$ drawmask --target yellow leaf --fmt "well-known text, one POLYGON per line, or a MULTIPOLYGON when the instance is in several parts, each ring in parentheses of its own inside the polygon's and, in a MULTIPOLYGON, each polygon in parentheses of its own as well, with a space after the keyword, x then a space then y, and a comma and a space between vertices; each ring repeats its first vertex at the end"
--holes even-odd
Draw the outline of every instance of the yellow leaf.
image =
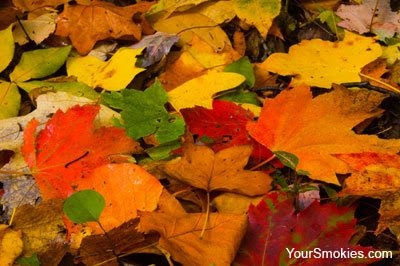
POLYGON ((0 82, 0 120, 3 119, 17 116, 20 107, 21 97, 17 87, 14 83, 4 82, 0 82))
POLYGON ((153 16, 164 17, 164 18, 169 16, 170 15, 175 11, 180 11, 178 12, 184 11, 193 7, 201 3, 208 1, 209 0, 159 0, 157 4, 153 5, 147 13, 147 17, 148 15, 151 21, 152 17, 153 16))
POLYGON ((219 212, 225 213, 240 214, 245 214, 248 210, 248 209, 251 203, 252 204, 256 206, 262 200, 263 196, 250 197, 248 196, 232 193, 223 193, 213 199, 213 203, 219 212))
POLYGON ((104 62, 97 58, 92 56, 76 57, 69 58, 67 62, 67 72, 69 76, 76 76, 78 80, 94 88, 99 87, 109 91, 118 91, 125 88, 137 74, 145 70, 145 69, 136 67, 135 64, 137 60, 136 56, 142 52, 143 48, 136 49, 126 48, 121 48, 115 53, 111 59, 106 62, 104 62))
POLYGON ((0 41, 1 39, 0 46, 0 72, 2 71, 8 66, 12 59, 14 54, 14 41, 12 33, 12 25, 10 25, 7 29, 0 31, 0 41))
POLYGON ((197 35, 214 49, 214 51, 222 51, 226 45, 230 45, 229 39, 224 31, 213 21, 207 17, 201 14, 187 12, 182 14, 172 16, 166 19, 161 19, 153 24, 153 28, 159 31, 174 34, 178 34, 181 42, 185 43, 189 43, 192 39, 193 35, 196 34, 197 35))
POLYGON ((196 106, 200 106, 211 109, 212 107, 212 97, 215 93, 233 88, 238 86, 245 81, 245 77, 241 75, 236 73, 222 72, 211 72, 186 82, 168 93, 169 101, 176 110, 179 110, 183 108, 188 108, 196 106))
POLYGON ((238 17, 242 20, 247 23, 255 26, 259 31, 263 37, 266 37, 269 29, 271 27, 273 19, 280 13, 281 5, 281 0, 267 0, 269 1, 261 0, 233 0, 233 5, 236 13, 238 17))
POLYGON ((233 19, 236 15, 236 14, 231 1, 209 1, 191 9, 190 11, 194 13, 198 13, 204 15, 209 18, 217 24, 225 23, 228 22, 233 19))
POLYGON ((400 43, 396 43, 398 44, 388 46, 383 48, 383 52, 381 57, 386 59, 389 65, 390 65, 394 64, 396 60, 400 60, 400 43))
POLYGON ((319 39, 305 40, 295 45, 291 46, 288 53, 274 53, 258 66, 265 70, 283 75, 296 75, 293 81, 294 85, 305 83, 311 86, 316 86, 326 88, 330 88, 332 83, 357 82, 361 81, 359 74, 362 67, 378 58, 382 53, 382 49, 380 45, 376 43, 374 39, 369 37, 365 37, 346 31, 344 40, 337 42, 324 41, 319 39))
POLYGON ((22 253, 23 243, 21 239, 22 233, 21 231, 17 231, 10 229, 8 225, 0 224, 0 265, 5 266, 9 266, 13 265, 14 260, 22 253))

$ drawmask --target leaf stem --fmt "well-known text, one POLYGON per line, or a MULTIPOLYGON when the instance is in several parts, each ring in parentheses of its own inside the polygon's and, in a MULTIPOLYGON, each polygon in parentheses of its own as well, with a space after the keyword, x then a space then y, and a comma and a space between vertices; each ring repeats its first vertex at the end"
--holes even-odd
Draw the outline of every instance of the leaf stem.
POLYGON ((119 265, 123 265, 122 261, 120 259, 116 253, 116 247, 114 243, 106 231, 101 224, 100 221, 96 221, 96 222, 104 233, 105 236, 109 242, 111 246, 113 255, 115 256, 117 261, 119 265))
POLYGON ((364 73, 359 73, 359 75, 366 78, 376 82, 389 88, 395 92, 400 94, 400 90, 397 88, 387 83, 373 77, 363 74, 364 73))
POLYGON ((202 230, 200 235, 199 238, 202 239, 204 235, 208 222, 210 213, 210 198, 209 191, 207 191, 207 206, 205 222, 204 222, 202 230))
POLYGON ((266 164, 276 158, 275 154, 273 154, 273 155, 264 161, 258 164, 250 169, 252 171, 266 164))

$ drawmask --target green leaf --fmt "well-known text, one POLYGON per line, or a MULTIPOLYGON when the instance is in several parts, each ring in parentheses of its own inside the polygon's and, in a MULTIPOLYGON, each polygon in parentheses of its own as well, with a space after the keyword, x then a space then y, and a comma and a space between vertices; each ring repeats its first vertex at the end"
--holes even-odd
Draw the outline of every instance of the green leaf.
POLYGON ((4 82, 0 82, 0 119, 3 119, 17 116, 19 111, 20 106, 21 98, 20 94, 16 85, 12 83, 4 82))
POLYGON ((35 253, 28 257, 21 257, 15 261, 20 265, 23 266, 40 266, 41 264, 36 253, 35 253))
POLYGON ((105 206, 105 201, 102 195, 94 190, 83 190, 73 194, 67 198, 64 204, 63 210, 66 215, 72 222, 77 223, 93 222, 98 220, 105 206))
POLYGON ((66 92, 76 96, 89 98, 95 100, 99 98, 100 94, 87 85, 81 82, 69 82, 37 81, 33 81, 29 82, 17 82, 17 86, 29 93, 36 89, 44 91, 44 92, 48 90, 66 92))
POLYGON ((170 152, 181 147, 181 143, 177 140, 159 146, 146 149, 146 153, 149 155, 152 160, 163 160, 167 159, 171 157, 170 152))
POLYGON ((310 176, 310 173, 308 171, 302 170, 298 170, 297 173, 299 175, 310 176))
POLYGON ((335 14, 332 10, 325 10, 321 12, 317 18, 322 22, 327 24, 329 28, 332 32, 336 34, 339 39, 343 39, 344 37, 344 29, 338 26, 336 24, 343 20, 335 14))
POLYGON ((71 46, 65 46, 67 47, 56 48, 40 49, 23 53, 20 61, 13 71, 10 75, 11 81, 20 82, 29 80, 33 78, 42 78, 50 75, 54 73, 63 65, 66 60, 71 49, 71 46))
POLYGON ((253 87, 255 83, 255 77, 253 67, 246 55, 238 60, 226 66, 224 70, 226 72, 232 72, 237 73, 243 75, 246 79, 246 83, 249 87, 253 87))
POLYGON ((121 114, 124 126, 128 135, 136 140, 153 134, 158 142, 161 144, 177 140, 180 135, 184 134, 185 126, 184 120, 177 115, 169 114, 164 106, 168 100, 167 94, 164 90, 160 82, 156 79, 155 83, 144 91, 140 91, 131 89, 126 89, 120 92, 113 92, 109 94, 103 94, 102 99, 109 105, 114 108, 122 110, 121 114))
POLYGON ((257 106, 261 106, 261 104, 257 97, 257 95, 255 92, 251 92, 243 90, 242 88, 239 88, 231 92, 225 94, 219 97, 216 99, 223 100, 239 103, 248 103, 253 104, 257 106))
POLYGON ((1 31, 0 32, 0 72, 2 72, 9 64, 12 61, 14 53, 15 46, 14 45, 14 41, 13 37, 12 30, 13 25, 10 25, 8 28, 1 31))
POLYGON ((282 151, 273 151, 274 155, 281 161, 281 163, 290 168, 294 170, 295 170, 299 162, 299 160, 295 155, 288 152, 282 151))

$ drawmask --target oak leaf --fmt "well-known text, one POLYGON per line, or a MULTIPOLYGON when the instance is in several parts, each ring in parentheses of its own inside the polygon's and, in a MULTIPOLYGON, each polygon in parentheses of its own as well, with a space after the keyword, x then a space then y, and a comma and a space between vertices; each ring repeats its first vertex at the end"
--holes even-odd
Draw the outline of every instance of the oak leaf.
POLYGON ((248 212, 249 220, 249 227, 243 242, 235 260, 234 265, 343 265, 347 265, 372 262, 376 260, 372 260, 356 258, 343 257, 332 260, 327 258, 316 258, 314 255, 309 258, 294 258, 294 252, 299 251, 309 251, 316 248, 329 252, 340 251, 341 248, 347 252, 356 251, 360 251, 365 254, 374 248, 357 246, 348 243, 355 232, 356 219, 354 217, 354 209, 345 207, 338 207, 333 203, 322 205, 315 201, 307 208, 299 213, 296 213, 292 203, 285 193, 277 192, 270 192, 257 206, 251 205, 248 212), (292 252, 292 258, 289 257, 289 252, 292 252))
POLYGON ((142 32, 141 27, 133 22, 132 17, 136 14, 144 14, 150 7, 154 3, 150 2, 141 2, 137 4, 123 7, 114 6, 114 4, 101 1, 92 1, 90 5, 66 5, 63 12, 59 16, 57 24, 57 28, 55 34, 61 36, 69 37, 73 45, 80 54, 88 54, 97 41, 109 38, 126 38, 140 41, 142 32))
POLYGON ((334 42, 326 41, 320 39, 304 40, 297 44, 290 47, 288 53, 275 53, 268 57, 263 63, 258 65, 262 69, 282 75, 295 75, 293 82, 294 85, 305 83, 311 86, 316 86, 326 88, 330 88, 332 83, 359 82, 361 81, 359 74, 362 67, 376 59, 382 54, 382 48, 372 37, 364 37, 350 32, 346 32, 343 41, 334 42))
POLYGON ((124 129, 108 127, 95 128, 93 122, 99 111, 100 107, 93 105, 86 105, 84 106, 74 106, 66 112, 57 111, 53 117, 46 123, 46 127, 35 136, 35 132, 38 126, 39 122, 35 119, 30 122, 25 129, 24 134, 24 144, 22 148, 22 153, 27 163, 32 170, 35 179, 44 199, 55 198, 65 198, 74 191, 72 184, 77 181, 86 178, 98 166, 110 162, 110 155, 121 153, 137 152, 141 150, 140 145, 126 136, 124 129))
POLYGON ((198 188, 206 190, 207 192, 217 190, 228 191, 252 196, 257 195, 261 195, 270 190, 271 177, 263 172, 246 170, 242 169, 246 166, 249 157, 252 152, 252 147, 248 145, 237 146, 222 150, 216 153, 206 146, 198 146, 187 142, 184 147, 184 156, 168 162, 165 166, 165 172, 174 178, 198 188))
POLYGON ((353 127, 367 119, 376 116, 381 112, 377 109, 378 103, 368 91, 351 91, 345 88, 337 87, 331 92, 313 98, 308 86, 302 85, 288 91, 284 91, 273 99, 266 99, 258 123, 249 123, 247 128, 251 136, 257 141, 272 151, 285 151, 293 154, 299 158, 298 168, 310 172, 310 178, 339 185, 335 173, 345 174, 351 171, 345 163, 334 156, 336 154, 370 152, 395 153, 400 150, 400 140, 384 140, 372 135, 358 135, 352 131, 353 127))

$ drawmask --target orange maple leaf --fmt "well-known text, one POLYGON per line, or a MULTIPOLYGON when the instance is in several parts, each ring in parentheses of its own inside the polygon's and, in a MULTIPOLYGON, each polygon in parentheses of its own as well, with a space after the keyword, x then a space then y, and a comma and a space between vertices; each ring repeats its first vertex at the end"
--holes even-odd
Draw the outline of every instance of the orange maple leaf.
POLYGON ((121 38, 137 40, 141 39, 142 28, 132 20, 133 16, 139 15, 141 19, 141 23, 146 23, 144 19, 144 13, 154 4, 151 2, 141 2, 137 4, 123 7, 114 6, 114 4, 100 1, 94 1, 89 5, 66 5, 63 12, 59 15, 55 34, 60 36, 69 37, 73 45, 80 54, 88 54, 97 41, 109 38, 121 38))
POLYGON ((339 184, 335 174, 339 173, 344 174, 352 171, 347 164, 334 156, 334 154, 339 154, 369 152, 396 153, 400 150, 400 140, 384 140, 372 135, 358 135, 351 129, 364 120, 375 116, 381 113, 376 107, 381 99, 374 99, 375 95, 363 90, 353 91, 337 86, 331 92, 313 98, 309 86, 302 85, 283 92, 273 99, 266 99, 258 123, 248 123, 247 128, 252 137, 272 151, 285 151, 296 155, 299 159, 298 168, 309 172, 311 178, 334 184, 339 184))
POLYGON ((39 132, 37 138, 34 134, 39 124, 36 119, 31 120, 28 124, 24 132, 24 144, 22 148, 22 153, 28 165, 32 170, 33 175, 44 199, 55 198, 65 198, 71 194, 74 190, 72 185, 83 178, 85 178, 98 166, 111 162, 110 155, 116 154, 137 152, 141 151, 140 145, 127 136, 124 129, 112 127, 104 127, 96 129, 93 124, 95 118, 99 111, 100 106, 91 105, 77 106, 71 108, 65 113, 59 110, 55 114, 47 123, 45 129, 39 132))

